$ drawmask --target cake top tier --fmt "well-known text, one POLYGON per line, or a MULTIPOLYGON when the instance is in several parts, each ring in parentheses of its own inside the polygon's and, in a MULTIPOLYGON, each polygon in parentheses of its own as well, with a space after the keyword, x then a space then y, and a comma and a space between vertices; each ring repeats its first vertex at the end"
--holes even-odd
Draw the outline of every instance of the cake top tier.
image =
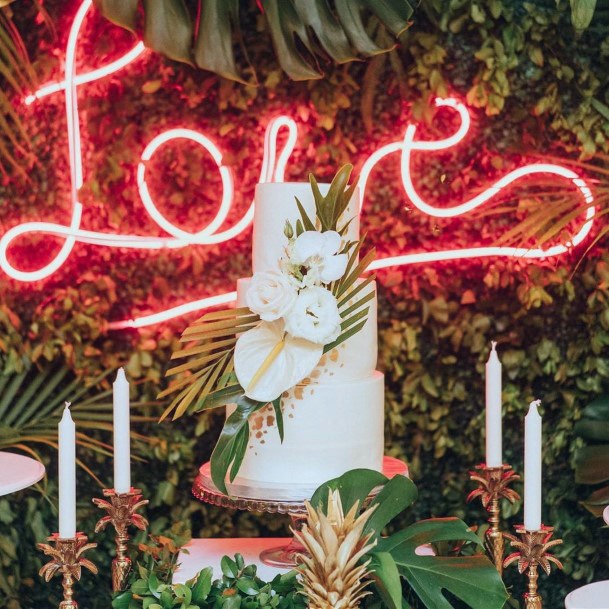
MULTIPOLYGON (((257 185, 255 196, 255 207, 253 231, 253 273, 278 269, 279 259, 284 255, 284 251, 288 241, 284 234, 286 220, 290 221, 294 227, 300 215, 295 198, 298 198, 310 218, 315 219, 315 204, 310 184, 306 182, 288 182, 284 183, 261 183, 257 185)), ((345 238, 351 241, 359 240, 359 189, 356 189, 347 209, 339 221, 339 228, 351 219, 345 238)), ((324 196, 328 191, 330 184, 319 184, 320 191, 324 196)))

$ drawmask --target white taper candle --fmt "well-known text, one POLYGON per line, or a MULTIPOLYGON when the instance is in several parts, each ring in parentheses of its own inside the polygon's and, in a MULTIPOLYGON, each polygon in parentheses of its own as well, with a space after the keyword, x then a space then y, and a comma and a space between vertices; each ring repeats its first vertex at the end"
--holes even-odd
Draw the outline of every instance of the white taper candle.
POLYGON ((486 463, 487 467, 501 467, 502 461, 502 367, 497 354, 496 347, 497 342, 491 342, 492 348, 485 368, 486 376, 486 463))
POLYGON ((538 411, 538 407, 542 402, 539 400, 531 402, 528 413, 525 418, 525 446, 524 469, 524 526, 526 530, 533 531, 541 530, 542 466, 542 419, 538 411))
POLYGON ((58 426, 58 437, 59 453, 58 460, 59 494, 59 537, 64 539, 76 537, 76 464, 75 441, 75 426, 69 409, 70 403, 66 402, 61 421, 58 426))
POLYGON ((118 493, 125 493, 129 491, 131 487, 130 460, 130 415, 129 392, 129 384, 125 376, 123 368, 119 368, 117 377, 113 385, 113 419, 114 441, 114 490, 118 493))

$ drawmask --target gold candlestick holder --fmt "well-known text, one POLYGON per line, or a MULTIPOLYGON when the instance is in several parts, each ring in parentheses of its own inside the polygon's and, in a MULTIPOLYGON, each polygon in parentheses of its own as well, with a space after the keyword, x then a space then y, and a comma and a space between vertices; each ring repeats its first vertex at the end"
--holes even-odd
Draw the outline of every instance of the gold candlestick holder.
POLYGON ((78 532, 74 538, 62 538, 55 534, 48 538, 50 544, 38 543, 37 547, 52 559, 40 569, 39 574, 48 583, 55 574, 62 573, 63 599, 60 603, 60 609, 77 609, 78 605, 73 596, 74 582, 80 580, 83 566, 95 574, 99 573, 97 567, 89 560, 82 556, 89 549, 96 547, 97 543, 88 543, 88 539, 85 534, 78 532))
POLYGON ((503 569, 504 543, 503 534, 499 527, 501 516, 500 499, 506 499, 512 503, 519 499, 518 493, 509 487, 512 483, 521 478, 507 465, 496 467, 488 467, 484 464, 479 464, 470 475, 470 480, 477 482, 479 486, 468 495, 467 503, 480 496, 483 507, 490 513, 488 521, 490 526, 486 533, 485 546, 498 572, 502 574, 503 569))
POLYGON ((524 595, 525 609, 542 609, 542 598, 538 592, 538 569, 539 565, 550 576, 552 562, 560 569, 564 568, 561 563, 556 557, 548 553, 549 549, 562 543, 561 539, 550 540, 553 534, 553 528, 542 525, 539 531, 528 531, 521 524, 515 528, 517 536, 505 534, 511 545, 516 551, 508 556, 504 562, 505 568, 516 561, 519 574, 527 572, 528 583, 527 591, 524 595))
POLYGON ((127 530, 130 524, 141 530, 145 530, 148 525, 147 520, 141 515, 136 513, 138 509, 147 504, 148 500, 142 499, 141 490, 132 488, 127 493, 118 493, 113 489, 104 489, 102 494, 110 500, 95 498, 92 502, 98 507, 107 511, 107 515, 101 518, 95 526, 96 533, 104 529, 111 522, 116 532, 116 556, 112 562, 112 586, 114 592, 122 591, 125 587, 128 575, 131 569, 131 561, 127 554, 129 538, 127 530))

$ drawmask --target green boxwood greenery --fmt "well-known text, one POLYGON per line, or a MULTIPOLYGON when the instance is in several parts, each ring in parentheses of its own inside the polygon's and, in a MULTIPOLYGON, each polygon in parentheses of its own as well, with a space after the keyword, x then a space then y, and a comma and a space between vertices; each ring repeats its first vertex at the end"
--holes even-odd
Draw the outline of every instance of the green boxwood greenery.
MULTIPOLYGON (((572 29, 569 2, 509 0, 425 1, 396 50, 366 63, 323 67, 328 77, 308 84, 287 82, 265 41, 250 40, 248 50, 259 68, 260 87, 245 87, 150 54, 123 73, 81 89, 86 180, 81 196, 86 228, 158 235, 139 202, 134 175, 140 152, 160 130, 178 125, 199 128, 219 142, 236 177, 236 213, 246 210, 259 174, 264 127, 272 115, 286 110, 300 122, 300 137, 285 178, 300 181, 312 170, 321 181, 333 175, 339 165, 351 161, 357 167, 375 147, 400 137, 408 116, 420 121, 422 133, 431 138, 443 134, 441 123, 429 124, 433 95, 455 94, 473 106, 474 135, 457 150, 416 159, 417 185, 426 198, 460 201, 487 180, 504 174, 527 157, 551 154, 573 159, 609 152, 609 41, 606 12, 600 2, 590 26, 580 35, 572 29)), ((468 468, 483 459, 483 371, 490 340, 498 340, 505 376, 504 458, 522 472, 522 420, 530 399, 542 398, 546 441, 544 457, 544 518, 566 542, 555 550, 566 570, 539 581, 548 606, 559 606, 566 592, 590 580, 609 577, 609 543, 600 523, 579 504, 594 489, 574 483, 574 456, 583 442, 572 432, 584 406, 609 390, 609 257, 599 243, 573 274, 578 255, 528 264, 494 259, 388 269, 379 273, 379 366, 386 373, 386 452, 407 459, 420 493, 414 517, 457 516, 471 524, 485 522, 480 505, 465 505, 468 468)), ((37 285, 19 285, 2 277, 0 284, 0 350, 4 375, 20 369, 26 356, 37 364, 66 365, 86 382, 123 363, 134 382, 132 399, 147 402, 156 396, 176 339, 187 320, 135 331, 107 332, 107 321, 232 289, 237 278, 249 273, 250 232, 228 244, 157 253, 103 250, 78 244, 59 274, 37 285)), ((159 439, 141 448, 146 463, 134 463, 133 478, 151 501, 148 512, 153 533, 165 531, 172 522, 187 521, 195 536, 242 536, 286 533, 280 519, 211 508, 191 500, 190 487, 199 464, 208 459, 221 427, 221 417, 204 415, 171 425, 137 424, 137 432, 159 439)), ((515 189, 512 214, 462 219, 432 219, 412 209, 400 186, 398 160, 389 159, 372 176, 362 223, 379 257, 403 252, 490 242, 520 218, 534 198, 515 189)), ((43 451, 50 472, 44 494, 31 490, 0 499, 0 604, 12 609, 57 606, 60 582, 43 585, 36 574, 43 560, 33 547, 56 527, 56 470, 54 450, 43 451)), ((0 185, 0 224, 4 230, 26 219, 51 218, 67 224, 68 186, 62 98, 58 95, 27 110, 21 107, 37 157, 22 159, 29 179, 4 179, 0 185)), ((216 205, 219 182, 212 162, 196 148, 168 148, 156 154, 149 184, 166 213, 182 226, 202 226, 216 205)), ((64 47, 75 5, 55 0, 44 3, 57 27, 57 40, 31 26, 28 10, 16 15, 41 81, 58 78, 59 62, 53 50, 64 47)), ((85 574, 77 592, 82 606, 98 609, 109 607, 108 570, 112 541, 102 534, 92 556, 103 569, 98 579, 85 574)), ((95 39, 80 44, 84 65, 99 65, 132 44, 128 36, 98 22, 95 39)), ((101 490, 84 472, 78 482, 80 529, 91 532, 98 515, 89 500, 101 490)), ((17 246, 11 255, 22 269, 59 246, 51 237, 41 237, 33 247, 17 246)), ((109 486, 112 471, 105 456, 83 452, 83 460, 109 486)), ((519 522, 518 505, 506 508, 506 526, 519 522)), ((510 571, 506 580, 520 593, 522 580, 510 571)), ((110 432, 101 431, 101 441, 110 441, 110 432)))

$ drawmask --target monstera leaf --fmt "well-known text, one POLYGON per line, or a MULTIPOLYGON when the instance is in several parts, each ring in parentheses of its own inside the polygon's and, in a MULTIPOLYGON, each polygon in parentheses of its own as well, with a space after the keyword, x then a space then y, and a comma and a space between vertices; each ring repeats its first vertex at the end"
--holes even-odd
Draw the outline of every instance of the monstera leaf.
MULTIPOLYGON (((396 37, 409 27, 415 3, 408 0, 334 0, 333 11, 327 0, 259 0, 258 5, 264 17, 280 66, 293 80, 309 80, 323 77, 316 58, 329 57, 336 63, 342 63, 388 51, 394 46, 381 44, 376 40, 386 38, 377 35, 379 28, 396 37)), ((138 33, 140 3, 143 4, 142 38, 147 46, 175 60, 191 63, 229 79, 247 82, 235 58, 235 43, 243 39, 239 18, 240 0, 200 0, 188 7, 184 0, 100 0, 94 0, 99 11, 113 23, 138 33)), ((247 48, 243 54, 247 59, 247 48)))
POLYGON ((441 609, 449 609, 453 606, 443 594, 444 589, 474 609, 500 609, 509 597, 494 566, 484 555, 464 556, 433 556, 416 554, 416 549, 422 546, 444 542, 470 542, 481 547, 479 538, 470 530, 464 522, 456 518, 422 520, 386 539, 381 540, 375 550, 379 553, 386 553, 393 558, 401 575, 428 608, 441 609))
POLYGON ((348 510, 357 502, 361 507, 371 493, 376 494, 370 505, 377 506, 363 534, 373 531, 377 544, 370 553, 362 557, 362 561, 370 560, 369 568, 376 589, 388 608, 399 609, 406 605, 402 595, 402 583, 408 585, 428 609, 449 609, 453 607, 443 592, 448 592, 474 609, 501 609, 508 596, 502 581, 491 561, 483 555, 459 556, 420 555, 415 551, 421 546, 432 546, 444 542, 471 543, 482 549, 481 541, 461 520, 454 518, 423 520, 386 538, 381 537, 382 530, 398 515, 416 500, 417 490, 413 482, 404 476, 396 476, 390 479, 378 472, 366 469, 356 469, 325 483, 317 489, 311 500, 314 507, 327 510, 328 489, 339 491, 344 510, 348 510))

